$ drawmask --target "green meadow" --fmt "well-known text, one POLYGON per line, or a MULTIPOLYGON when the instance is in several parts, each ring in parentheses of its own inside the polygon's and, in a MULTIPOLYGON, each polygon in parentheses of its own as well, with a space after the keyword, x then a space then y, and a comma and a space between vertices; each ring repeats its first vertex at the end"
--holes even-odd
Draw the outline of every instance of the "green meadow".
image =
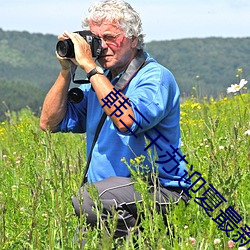
MULTIPOLYGON (((201 174, 202 179, 196 174, 192 180, 197 180, 196 185, 189 192, 192 197, 188 206, 181 205, 170 207, 169 212, 166 216, 168 224, 163 224, 163 215, 157 214, 154 208, 154 202, 148 197, 146 185, 137 173, 133 173, 139 184, 137 188, 142 193, 143 203, 139 205, 139 211, 142 215, 140 227, 134 228, 126 239, 113 240, 112 236, 116 225, 116 220, 106 222, 110 228, 110 235, 106 232, 100 220, 97 228, 89 228, 84 236, 76 231, 77 227, 86 226, 84 214, 80 220, 75 217, 70 198, 75 195, 80 186, 86 161, 85 152, 85 137, 81 134, 53 134, 40 131, 39 126, 39 118, 34 115, 31 110, 25 109, 17 113, 11 112, 6 112, 6 119, 0 125, 0 249, 12 250, 29 249, 48 249, 52 250, 61 249, 81 249, 79 242, 83 236, 87 242, 85 249, 151 249, 155 250, 184 249, 218 250, 225 249, 238 249, 239 245, 250 240, 249 235, 234 243, 232 239, 236 239, 240 236, 235 236, 250 224, 250 181, 250 94, 237 92, 235 94, 230 93, 219 99, 192 97, 182 102, 181 109, 182 150, 186 158, 190 175, 196 171, 201 174), (195 197, 204 197, 203 193, 210 187, 210 183, 225 200, 210 212, 211 218, 202 206, 195 202, 195 197), (235 225, 233 229, 228 226, 229 220, 225 221, 224 232, 214 220, 224 211, 229 216, 230 212, 235 225), (235 211, 234 218, 231 211, 235 211)), ((101 205, 93 189, 93 195, 96 205, 95 209, 97 214, 101 212, 101 205)), ((130 161, 128 165, 143 165, 143 160, 140 156, 130 161)), ((244 248, 250 247, 250 242, 244 248)))

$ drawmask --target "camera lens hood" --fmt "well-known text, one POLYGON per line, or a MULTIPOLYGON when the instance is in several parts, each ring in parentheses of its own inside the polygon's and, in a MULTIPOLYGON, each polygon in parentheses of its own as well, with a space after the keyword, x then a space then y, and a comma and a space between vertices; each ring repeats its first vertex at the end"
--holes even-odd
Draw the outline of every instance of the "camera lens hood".
POLYGON ((64 57, 73 58, 74 56, 74 46, 71 40, 69 39, 64 39, 66 40, 62 40, 58 41, 56 46, 56 50, 59 56, 64 57))

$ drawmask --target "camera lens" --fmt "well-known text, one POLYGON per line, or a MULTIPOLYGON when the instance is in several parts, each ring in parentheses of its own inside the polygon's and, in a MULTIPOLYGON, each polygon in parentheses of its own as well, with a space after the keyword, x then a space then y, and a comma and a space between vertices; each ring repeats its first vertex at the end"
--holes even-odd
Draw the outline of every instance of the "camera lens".
POLYGON ((69 90, 68 95, 68 100, 73 103, 79 103, 83 100, 84 96, 83 91, 81 89, 77 88, 73 88, 69 90))
POLYGON ((59 56, 64 57, 73 58, 74 56, 74 46, 71 40, 69 39, 65 39, 67 40, 58 41, 56 48, 56 50, 59 56))

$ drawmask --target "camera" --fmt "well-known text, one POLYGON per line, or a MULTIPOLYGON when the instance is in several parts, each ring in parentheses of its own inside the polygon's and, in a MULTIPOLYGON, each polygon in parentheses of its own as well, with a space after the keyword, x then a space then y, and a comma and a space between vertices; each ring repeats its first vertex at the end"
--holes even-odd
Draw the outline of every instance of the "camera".
MULTIPOLYGON (((91 31, 87 30, 83 30, 85 31, 79 31, 73 32, 80 34, 87 42, 90 46, 91 48, 92 56, 97 58, 100 54, 102 50, 102 44, 101 39, 94 35, 91 31)), ((73 41, 72 43, 71 39, 67 39, 58 41, 56 46, 56 50, 59 56, 64 57, 70 58, 74 58, 75 57, 74 46, 73 41)))

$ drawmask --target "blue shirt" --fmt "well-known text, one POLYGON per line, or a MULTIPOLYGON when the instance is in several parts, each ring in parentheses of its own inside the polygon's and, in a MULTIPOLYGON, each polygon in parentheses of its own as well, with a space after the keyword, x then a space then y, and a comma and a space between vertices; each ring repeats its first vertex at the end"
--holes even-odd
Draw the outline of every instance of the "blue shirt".
MULTIPOLYGON (((128 163, 137 156, 143 155, 146 157, 143 164, 152 169, 152 165, 158 170, 159 180, 163 186, 178 186, 178 181, 185 173, 186 167, 184 159, 179 148, 181 143, 180 134, 180 108, 179 99, 180 93, 176 82, 171 72, 147 55, 147 61, 151 61, 146 66, 140 69, 123 92, 129 99, 133 109, 135 117, 135 121, 129 131, 125 133, 120 132, 109 117, 106 118, 94 148, 88 172, 88 182, 94 182, 99 181, 111 176, 117 176, 130 177, 130 171, 126 165, 120 159, 125 158, 128 163), (172 153, 175 149, 179 149, 174 154, 172 153)), ((96 129, 103 112, 102 108, 90 84, 84 84, 80 86, 84 94, 83 100, 77 104, 68 102, 67 111, 66 115, 58 127, 58 131, 81 133, 86 132, 87 137, 87 155, 89 155, 90 150, 96 129)), ((118 75, 111 83, 115 85, 121 75, 118 75)), ((185 181, 181 181, 181 186, 186 187, 185 181)))

